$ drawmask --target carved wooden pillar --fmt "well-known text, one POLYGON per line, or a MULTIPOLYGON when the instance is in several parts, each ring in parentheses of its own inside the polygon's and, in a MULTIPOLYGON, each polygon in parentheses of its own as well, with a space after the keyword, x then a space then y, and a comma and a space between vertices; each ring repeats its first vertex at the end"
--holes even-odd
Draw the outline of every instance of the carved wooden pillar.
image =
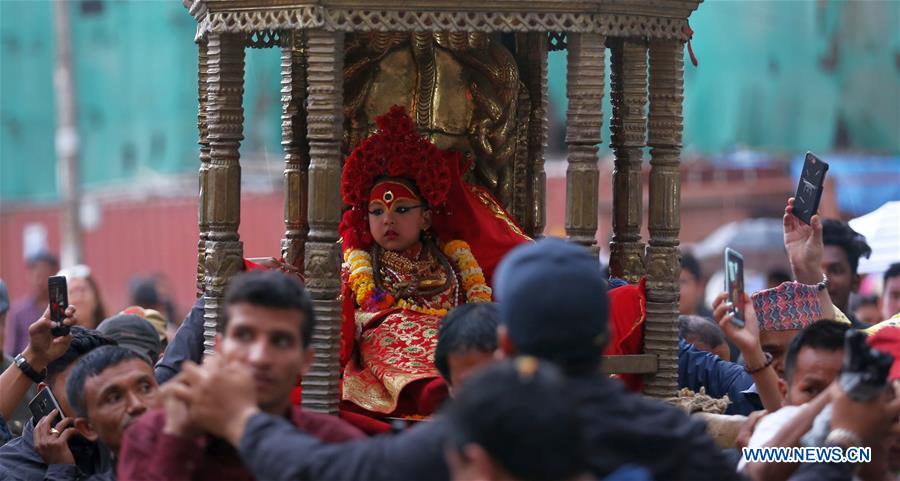
POLYGON ((547 139, 547 122, 546 117, 548 108, 547 85, 548 36, 543 32, 529 32, 519 35, 519 44, 517 48, 521 77, 528 93, 528 104, 519 107, 521 112, 528 112, 528 126, 526 147, 528 154, 521 178, 516 174, 513 196, 517 200, 516 219, 530 237, 542 237, 546 216, 545 200, 546 178, 544 167, 544 155, 547 139))
POLYGON ((604 86, 604 59, 605 53, 604 36, 593 33, 570 33, 568 37, 567 96, 569 100, 567 113, 566 140, 568 151, 566 214, 566 233, 570 240, 595 249, 598 220, 598 192, 597 145, 601 142, 600 133, 602 123, 601 104, 604 86))
POLYGON ((309 234, 305 249, 305 273, 307 285, 314 301, 317 323, 312 336, 312 344, 316 350, 313 366, 303 380, 303 406, 321 412, 338 413, 340 378, 339 354, 340 342, 341 308, 339 303, 341 254, 337 230, 341 215, 342 203, 340 192, 341 178, 341 142, 343 129, 342 84, 344 33, 319 30, 307 31, 308 69, 308 135, 310 147, 309 186, 309 234))
POLYGON ((284 188, 284 211, 285 235, 281 245, 281 253, 286 263, 293 265, 302 271, 304 260, 304 249, 309 229, 307 219, 308 195, 309 143, 307 136, 307 116, 305 104, 307 97, 307 66, 304 34, 301 30, 285 34, 281 58, 282 142, 285 153, 284 188))
POLYGON ((206 207, 208 196, 207 183, 210 155, 210 147, 208 135, 207 108, 208 54, 207 38, 201 38, 198 42, 198 124, 200 152, 199 157, 200 162, 199 175, 199 199, 198 218, 199 230, 197 276, 197 296, 202 296, 205 289, 205 264, 206 242, 208 238, 208 220, 206 216, 206 207))
POLYGON ((671 396, 677 389, 677 325, 679 289, 678 276, 680 270, 677 249, 679 242, 680 214, 680 187, 679 158, 682 141, 683 60, 683 43, 678 40, 651 40, 649 52, 650 95, 648 144, 651 148, 651 162, 649 224, 650 237, 647 252, 648 286, 647 319, 645 329, 645 352, 658 355, 658 372, 648 377, 644 389, 646 394, 658 397, 671 396))
POLYGON ((207 114, 210 158, 204 184, 205 197, 201 207, 204 211, 201 217, 207 219, 208 233, 205 249, 205 284, 204 345, 206 353, 212 353, 221 317, 221 304, 229 277, 241 271, 243 263, 243 246, 239 239, 241 176, 239 152, 243 126, 242 100, 244 72, 244 35, 209 33, 208 44, 207 114))
POLYGON ((611 145, 615 155, 615 169, 613 173, 613 237, 610 246, 610 273, 633 283, 638 282, 645 272, 643 263, 644 245, 641 241, 641 228, 643 209, 642 149, 645 145, 647 89, 647 42, 640 39, 613 39, 609 42, 611 53, 611 93, 612 117, 610 122, 611 132, 611 145))

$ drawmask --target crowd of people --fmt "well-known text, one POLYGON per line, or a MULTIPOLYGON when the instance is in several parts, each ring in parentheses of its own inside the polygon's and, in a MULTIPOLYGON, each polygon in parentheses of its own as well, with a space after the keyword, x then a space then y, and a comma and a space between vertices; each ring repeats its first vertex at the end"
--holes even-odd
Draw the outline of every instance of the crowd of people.
MULTIPOLYGON (((108 318, 96 283, 87 267, 66 268, 70 303, 63 320, 70 334, 55 336, 46 299, 46 277, 60 272, 56 259, 43 253, 28 260, 34 279, 32 293, 13 310, 6 327, 4 366, 0 380, 0 481, 77 480, 107 481, 258 480, 500 480, 559 481, 892 480, 900 472, 900 264, 885 272, 881 314, 871 326, 849 309, 851 294, 859 288, 858 261, 870 251, 864 239, 843 223, 814 217, 808 226, 793 216, 790 198, 784 212, 784 244, 791 267, 790 277, 744 298, 744 323, 736 322, 727 292, 706 309, 702 304, 702 273, 696 261, 684 254, 677 353, 678 386, 689 390, 688 398, 722 406, 721 418, 703 417, 634 391, 641 385, 602 372, 608 345, 623 346, 622 319, 643 322, 643 281, 635 286, 606 276, 591 251, 560 239, 524 240, 507 220, 469 194, 456 170, 445 171, 458 185, 420 174, 413 159, 457 163, 413 132, 404 112, 393 110, 378 123, 382 130, 348 158, 342 192, 349 209, 341 225, 344 242, 341 415, 303 410, 299 385, 317 356, 312 339, 317 321, 313 300, 296 273, 252 265, 231 279, 224 296, 214 355, 204 357, 204 301, 200 297, 173 335, 172 306, 144 281, 134 283, 135 304, 108 318), (475 220, 483 205, 489 208, 478 230, 493 226, 508 248, 463 243, 464 226, 452 229, 437 207, 456 194, 475 220), (760 460, 746 453, 768 447, 871 449, 871 459, 760 460), (727 441, 709 434, 720 420, 739 421, 741 429, 727 441), (378 164, 382 147, 408 160, 410 165, 378 164), (416 155, 403 156, 397 145, 418 144, 416 155), (404 419, 386 430, 379 422, 404 419)), ((0 282, 0 324, 10 309, 8 294, 0 282)))

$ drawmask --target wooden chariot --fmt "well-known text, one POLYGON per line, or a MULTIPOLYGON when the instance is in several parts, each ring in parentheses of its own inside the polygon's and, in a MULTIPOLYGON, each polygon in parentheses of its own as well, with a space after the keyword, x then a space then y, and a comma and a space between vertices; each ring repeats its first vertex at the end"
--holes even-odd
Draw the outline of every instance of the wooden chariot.
MULTIPOLYGON (((472 123, 453 135, 472 150, 477 163, 473 179, 492 189, 529 235, 541 236, 545 221, 544 151, 547 133, 547 51, 567 49, 566 184, 566 235, 572 241, 596 249, 599 180, 597 147, 601 140, 605 56, 610 54, 611 144, 615 157, 610 273, 633 282, 648 276, 644 354, 606 358, 606 372, 645 374, 645 394, 664 398, 676 393, 680 201, 679 157, 682 141, 683 47, 688 38, 688 18, 701 0, 533 0, 529 1, 427 0, 185 0, 197 23, 200 168, 198 286, 205 300, 205 348, 210 352, 219 325, 222 296, 229 277, 242 270, 243 246, 239 237, 241 182, 239 147, 244 135, 242 103, 245 48, 280 48, 281 54, 282 145, 285 152, 284 183, 284 237, 279 250, 285 261, 303 271, 319 321, 312 337, 317 359, 303 382, 303 405, 313 410, 336 413, 339 402, 340 272, 341 254, 337 230, 342 211, 340 191, 341 165, 347 151, 374 121, 366 110, 377 103, 359 89, 371 88, 371 81, 359 81, 359 65, 385 72, 382 59, 360 59, 360 49, 378 47, 378 42, 408 45, 417 70, 407 78, 413 85, 415 122, 427 133, 439 134, 441 116, 456 116, 472 123), (491 98, 475 106, 477 112, 452 113, 439 105, 443 84, 430 69, 437 52, 452 57, 440 72, 478 67, 490 79, 478 88, 491 98), (642 169, 644 147, 649 147, 649 240, 640 236, 643 213, 642 169), (485 54, 482 50, 501 46, 508 54, 485 54), (477 137, 475 125, 488 128, 477 137)), ((451 98, 441 105, 460 105, 451 98)), ((393 65, 404 65, 400 56, 393 65)))

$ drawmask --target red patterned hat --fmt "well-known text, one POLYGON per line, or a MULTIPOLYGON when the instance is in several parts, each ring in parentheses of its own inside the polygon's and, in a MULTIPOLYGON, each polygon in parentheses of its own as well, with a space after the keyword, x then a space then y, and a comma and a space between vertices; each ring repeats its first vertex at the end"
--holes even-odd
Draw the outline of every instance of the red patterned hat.
POLYGON ((777 287, 757 292, 751 296, 761 331, 773 331, 796 330, 802 329, 823 318, 818 296, 818 290, 816 286, 811 286, 794 282, 785 282, 777 287))
POLYGON ((411 181, 431 209, 439 209, 444 206, 452 183, 451 174, 459 170, 450 168, 452 162, 461 163, 461 154, 442 150, 418 134, 404 107, 394 106, 389 112, 376 118, 379 131, 361 142, 346 159, 342 175, 342 196, 344 203, 351 207, 343 215, 339 230, 345 248, 369 249, 373 241, 369 230, 366 213, 371 191, 377 180, 384 177, 404 179, 411 181))

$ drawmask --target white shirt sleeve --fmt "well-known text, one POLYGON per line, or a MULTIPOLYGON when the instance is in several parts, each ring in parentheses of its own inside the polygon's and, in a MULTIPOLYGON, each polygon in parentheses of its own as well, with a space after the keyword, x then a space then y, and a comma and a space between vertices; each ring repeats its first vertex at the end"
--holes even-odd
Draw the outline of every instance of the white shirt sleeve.
MULTIPOLYGON (((752 448, 765 447, 775 436, 782 427, 793 419, 801 410, 801 406, 785 406, 778 410, 765 416, 758 422, 752 435, 748 443, 748 448, 752 448)), ((747 464, 742 454, 737 469, 740 473, 747 464)))

